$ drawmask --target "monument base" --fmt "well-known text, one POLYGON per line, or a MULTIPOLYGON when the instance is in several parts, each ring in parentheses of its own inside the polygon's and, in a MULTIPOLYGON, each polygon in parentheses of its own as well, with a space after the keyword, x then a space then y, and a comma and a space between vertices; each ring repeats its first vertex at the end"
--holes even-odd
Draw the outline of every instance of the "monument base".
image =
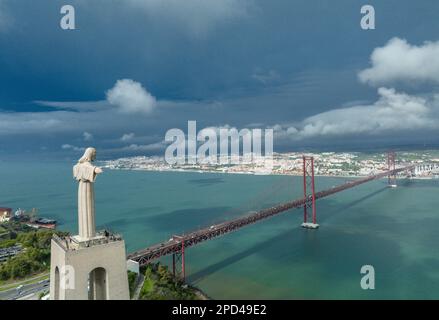
POLYGON ((105 231, 100 233, 92 239, 86 240, 82 240, 76 236, 63 238, 56 236, 52 237, 51 248, 50 298, 50 300, 129 300, 129 293, 127 273, 125 245, 122 238, 105 231))

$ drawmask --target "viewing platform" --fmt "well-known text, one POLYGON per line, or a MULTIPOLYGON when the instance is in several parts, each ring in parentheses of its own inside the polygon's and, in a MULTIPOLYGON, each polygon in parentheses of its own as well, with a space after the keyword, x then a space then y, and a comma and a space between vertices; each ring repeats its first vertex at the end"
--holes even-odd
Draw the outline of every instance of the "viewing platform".
POLYGON ((102 230, 97 232, 95 237, 86 240, 82 239, 77 235, 75 236, 59 237, 58 235, 54 234, 52 238, 55 242, 65 250, 79 250, 79 249, 92 247, 106 244, 119 241, 123 241, 122 236, 118 234, 111 232, 107 230, 102 230))

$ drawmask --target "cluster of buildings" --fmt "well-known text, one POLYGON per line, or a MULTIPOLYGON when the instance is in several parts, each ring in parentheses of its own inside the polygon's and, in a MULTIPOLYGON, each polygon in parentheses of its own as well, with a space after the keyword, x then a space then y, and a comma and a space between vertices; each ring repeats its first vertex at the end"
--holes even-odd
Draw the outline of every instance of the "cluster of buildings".
POLYGON ((3 223, 8 222, 11 220, 16 219, 18 220, 23 217, 26 213, 25 211, 19 208, 14 213, 12 208, 0 207, 0 223, 3 223))
POLYGON ((42 228, 54 229, 56 226, 56 220, 46 218, 42 217, 41 218, 37 217, 37 211, 34 207, 29 213, 19 207, 14 213, 12 208, 0 207, 0 224, 12 221, 20 222, 27 225, 27 226, 32 227, 37 229, 42 228))
MULTIPOLYGON (((213 164, 203 164, 199 163, 191 164, 186 163, 182 164, 168 164, 163 157, 151 157, 139 156, 107 161, 103 164, 106 168, 111 169, 141 170, 156 171, 186 171, 251 174, 267 174, 266 162, 261 159, 255 159, 252 161, 248 161, 241 156, 239 161, 233 164, 221 162, 213 164)), ((308 156, 314 157, 315 169, 315 174, 323 176, 366 176, 387 170, 387 159, 385 153, 359 153, 343 152, 339 153, 333 152, 322 152, 320 153, 307 153, 308 156)), ((272 162, 270 166, 270 174, 293 175, 301 175, 303 167, 302 153, 290 152, 288 153, 274 153, 272 162)), ((428 162, 433 163, 439 163, 439 156, 434 152, 403 152, 398 154, 398 163, 405 165, 428 162)), ((426 174, 428 173, 418 171, 418 175, 426 174)))

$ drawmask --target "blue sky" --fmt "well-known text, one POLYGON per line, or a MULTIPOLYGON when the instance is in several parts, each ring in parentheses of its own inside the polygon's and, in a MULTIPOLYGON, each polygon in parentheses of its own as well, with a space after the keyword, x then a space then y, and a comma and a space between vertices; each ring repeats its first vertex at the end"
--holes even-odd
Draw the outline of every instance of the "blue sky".
POLYGON ((360 146, 424 145, 434 143, 439 129, 439 41, 439 3, 435 0, 412 1, 404 0, 369 1, 351 0, 292 1, 288 0, 78 0, 60 1, 0 0, 0 149, 3 155, 25 155, 29 157, 77 157, 87 145, 97 146, 104 158, 142 154, 163 154, 165 132, 173 127, 185 130, 188 120, 197 120, 199 128, 213 126, 275 128, 274 148, 278 151, 294 151, 305 147, 354 149, 360 146), (67 31, 60 28, 60 7, 69 3, 76 8, 76 30, 67 31), (376 11, 376 30, 365 31, 360 28, 361 6, 372 3, 376 11))

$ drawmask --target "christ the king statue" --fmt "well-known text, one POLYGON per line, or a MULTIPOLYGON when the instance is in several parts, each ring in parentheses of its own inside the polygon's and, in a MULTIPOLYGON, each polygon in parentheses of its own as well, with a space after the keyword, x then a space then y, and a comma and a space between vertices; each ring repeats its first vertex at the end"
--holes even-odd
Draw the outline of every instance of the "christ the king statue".
POLYGON ((84 154, 73 168, 73 177, 79 182, 78 195, 78 211, 79 235, 82 240, 88 240, 96 236, 95 225, 95 218, 94 183, 97 175, 103 172, 101 168, 95 166, 91 163, 96 159, 96 150, 93 148, 87 148, 84 154))

